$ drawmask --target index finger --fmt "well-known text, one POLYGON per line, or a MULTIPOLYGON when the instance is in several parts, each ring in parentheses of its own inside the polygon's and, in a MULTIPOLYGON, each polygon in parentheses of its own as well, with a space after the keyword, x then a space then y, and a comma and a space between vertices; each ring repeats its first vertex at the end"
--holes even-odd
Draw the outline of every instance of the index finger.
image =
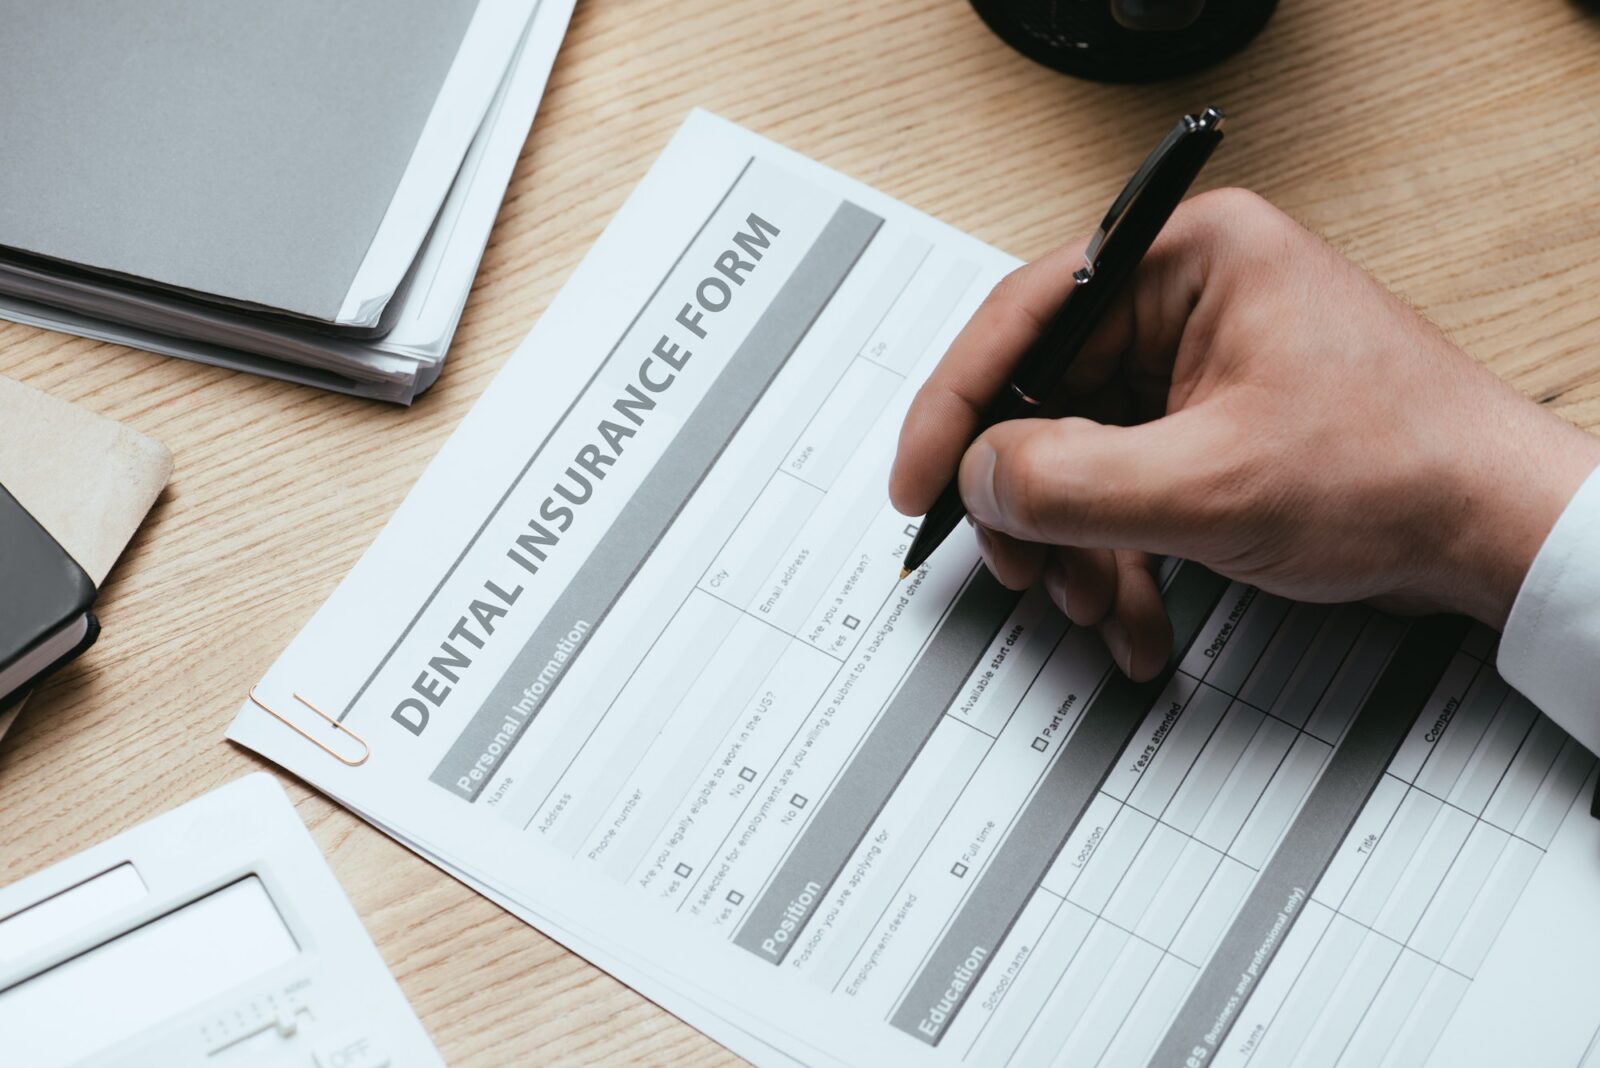
POLYGON ((1071 291, 1074 271, 1082 262, 1084 240, 1063 246, 1007 275, 987 296, 913 399, 902 428, 890 480, 890 498, 895 508, 908 515, 924 514, 945 485, 954 477, 962 455, 980 427, 981 417, 995 396, 1007 386, 1012 370, 1071 291))

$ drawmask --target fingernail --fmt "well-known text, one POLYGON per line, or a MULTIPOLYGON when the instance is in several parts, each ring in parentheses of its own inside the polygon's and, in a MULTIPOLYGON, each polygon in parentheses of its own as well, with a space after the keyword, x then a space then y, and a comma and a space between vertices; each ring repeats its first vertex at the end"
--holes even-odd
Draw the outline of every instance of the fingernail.
POLYGON ((1051 556, 1046 562, 1043 578, 1044 586, 1051 599, 1064 614, 1066 611, 1066 570, 1058 558, 1051 556))
POLYGON ((994 486, 994 477, 997 455, 992 446, 981 440, 971 446, 963 463, 962 496, 969 513, 979 524, 993 526, 999 518, 999 511, 994 486))
POLYGON ((981 526, 975 526, 974 530, 979 547, 981 559, 991 575, 998 577, 996 569, 996 559, 993 540, 991 534, 981 526))
POLYGON ((1125 674, 1131 677, 1133 660, 1133 648, 1130 635, 1118 619, 1112 618, 1101 624, 1102 637, 1114 660, 1125 674))

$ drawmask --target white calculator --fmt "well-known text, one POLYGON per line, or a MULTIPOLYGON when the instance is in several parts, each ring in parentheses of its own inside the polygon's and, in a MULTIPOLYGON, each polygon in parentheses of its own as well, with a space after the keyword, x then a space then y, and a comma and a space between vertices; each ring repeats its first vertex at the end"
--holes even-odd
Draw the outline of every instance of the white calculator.
POLYGON ((443 1063, 284 792, 270 775, 261 772, 238 780, 0 891, 0 1062, 33 1068, 79 1064, 227 1068, 407 1068, 443 1063))

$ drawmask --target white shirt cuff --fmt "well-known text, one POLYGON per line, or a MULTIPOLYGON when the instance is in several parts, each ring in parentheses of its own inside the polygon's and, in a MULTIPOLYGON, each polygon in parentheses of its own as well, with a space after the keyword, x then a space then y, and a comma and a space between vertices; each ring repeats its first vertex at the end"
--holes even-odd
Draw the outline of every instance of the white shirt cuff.
POLYGON ((1534 561, 1517 596, 1498 648, 1497 666, 1505 679, 1591 752, 1600 752, 1600 472, 1598 468, 1583 483, 1549 534, 1534 561))

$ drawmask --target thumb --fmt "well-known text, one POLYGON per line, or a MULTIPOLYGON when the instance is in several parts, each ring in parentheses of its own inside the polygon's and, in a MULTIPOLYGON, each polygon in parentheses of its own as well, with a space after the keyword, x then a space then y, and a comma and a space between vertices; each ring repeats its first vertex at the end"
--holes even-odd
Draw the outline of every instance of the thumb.
POLYGON ((1227 477, 1223 466, 1233 454, 1226 425, 1200 406, 1133 427, 1110 426, 1079 418, 1014 420, 992 427, 975 441, 963 457, 959 473, 961 497, 975 522, 1028 541, 1093 548, 1131 549, 1165 555, 1191 555, 1222 518, 1227 477))

